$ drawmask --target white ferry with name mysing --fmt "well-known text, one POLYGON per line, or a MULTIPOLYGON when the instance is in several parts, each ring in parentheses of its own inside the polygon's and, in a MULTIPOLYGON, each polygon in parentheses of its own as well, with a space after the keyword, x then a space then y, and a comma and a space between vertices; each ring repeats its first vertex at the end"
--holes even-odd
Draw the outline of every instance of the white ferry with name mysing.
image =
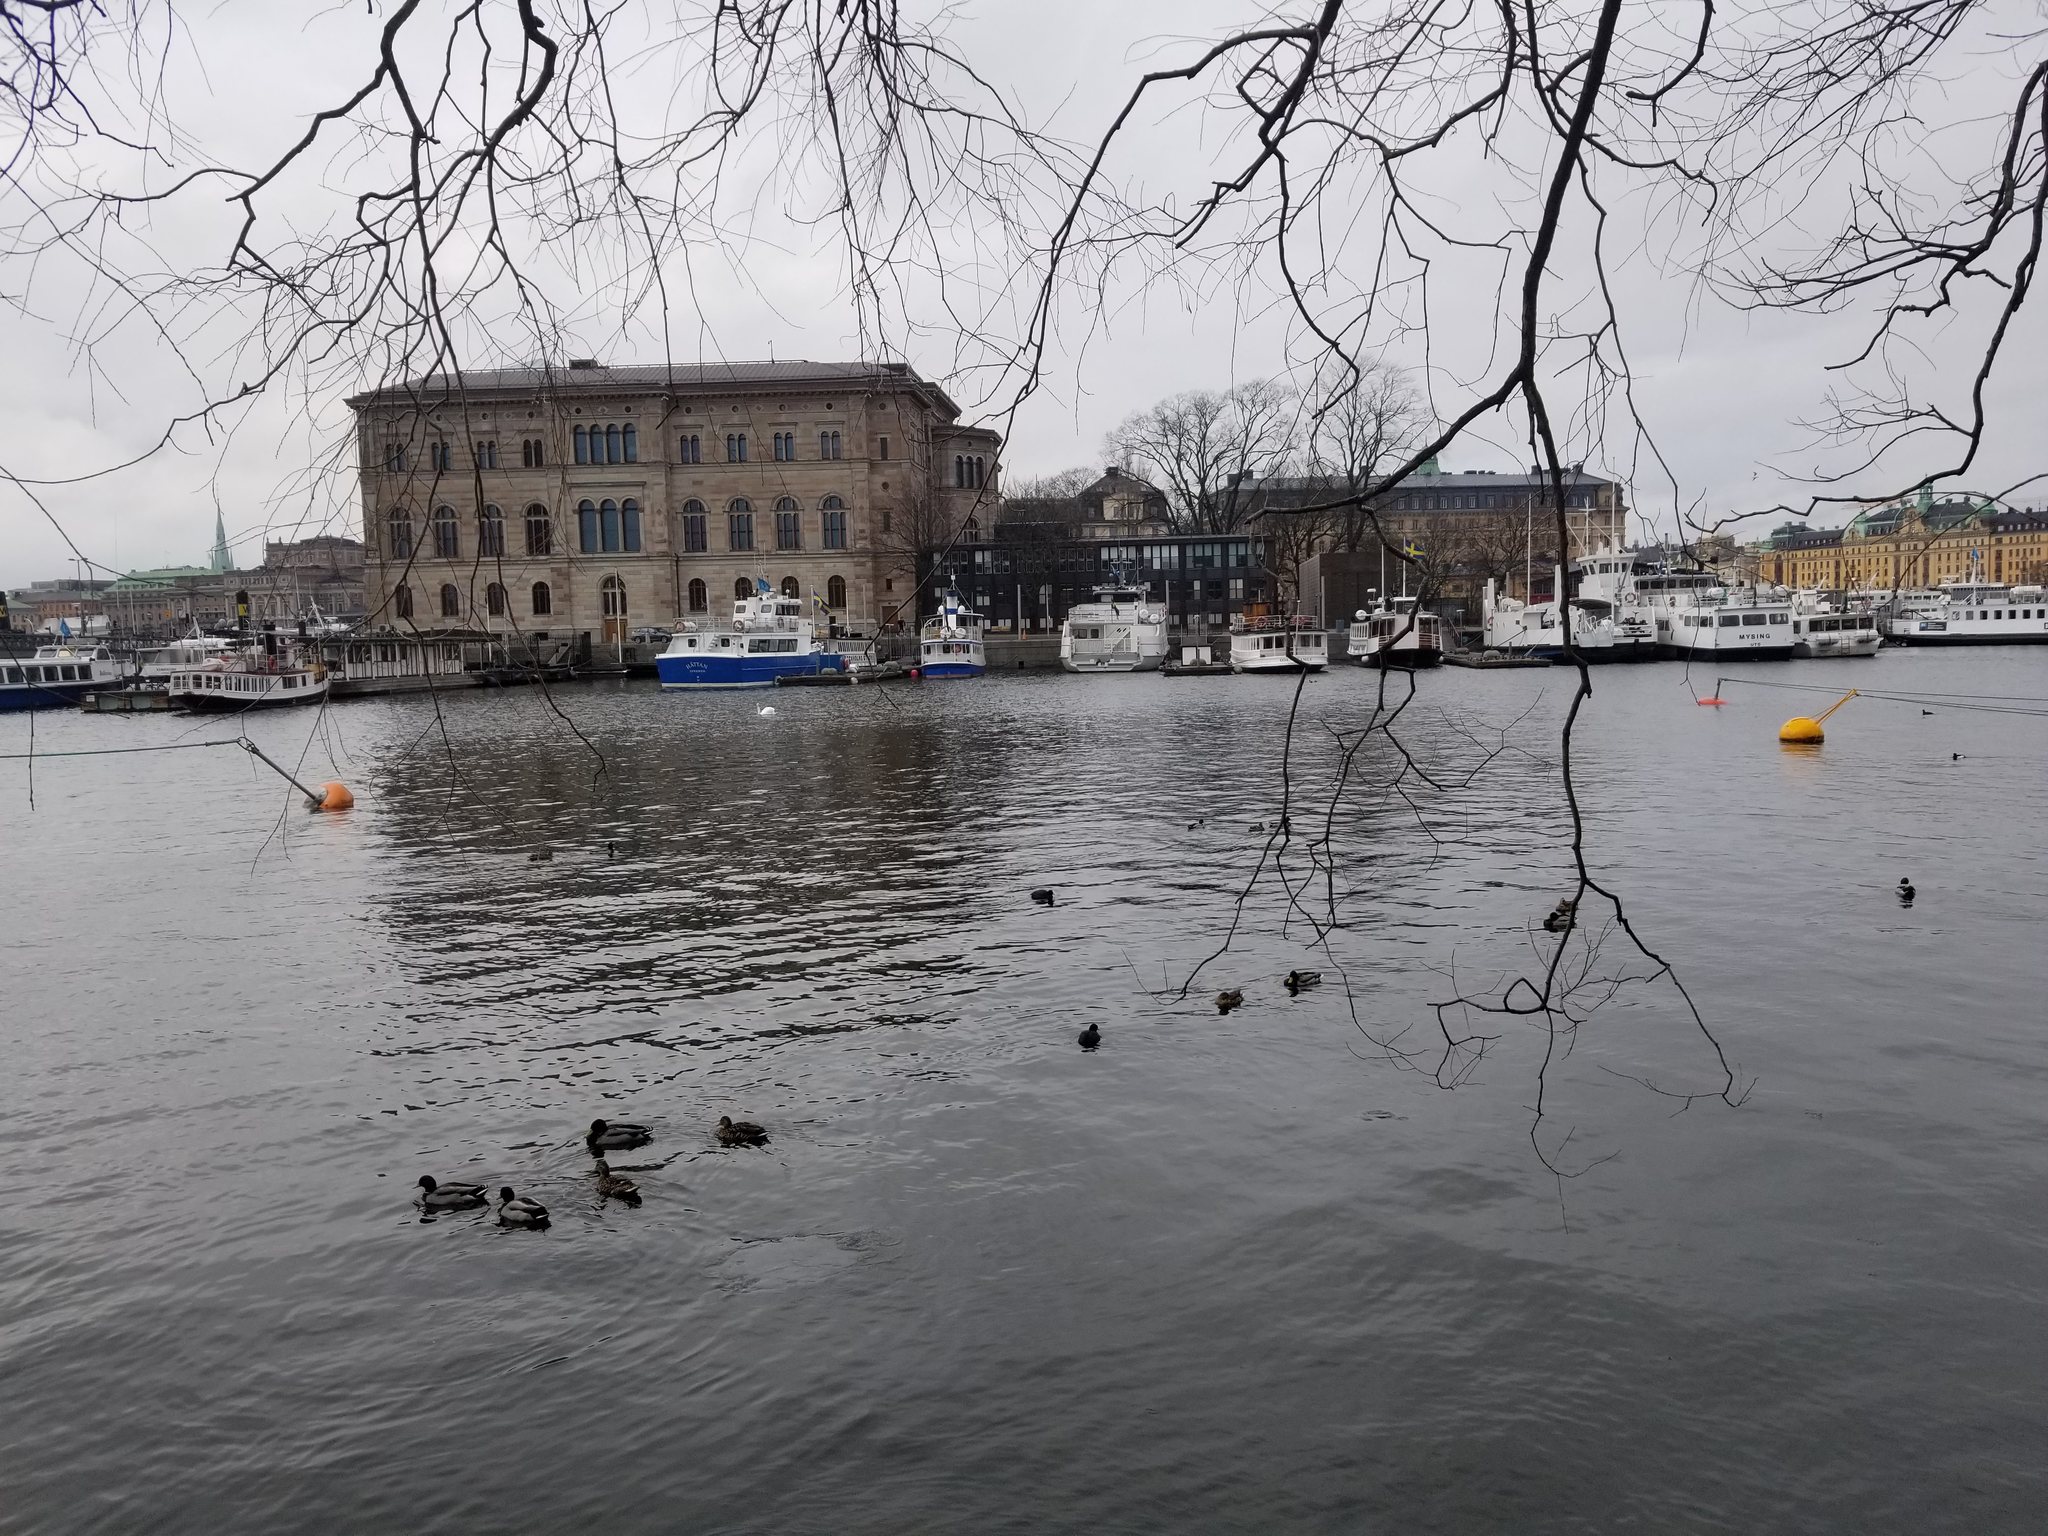
POLYGON ((92 689, 113 687, 120 681, 120 669, 106 646, 61 644, 40 646, 31 656, 0 654, 0 713, 76 705, 92 689))
POLYGON ((1752 588, 1730 587, 1711 571, 1679 570, 1637 576, 1634 586, 1650 616, 1661 655, 1679 659, 1752 660, 1788 659, 1792 653, 1791 627, 1792 609, 1788 599, 1752 588))
POLYGON ((666 649, 656 659, 657 674, 664 690, 738 689, 773 686, 779 677, 846 671, 846 658, 817 637, 815 624, 799 598, 776 595, 767 580, 756 578, 756 595, 736 599, 729 624, 700 626, 686 620, 677 627, 666 649))
POLYGON ((984 618, 966 606, 956 592, 949 590, 942 597, 939 613, 925 620, 920 629, 920 675, 929 680, 980 676, 986 672, 984 618))

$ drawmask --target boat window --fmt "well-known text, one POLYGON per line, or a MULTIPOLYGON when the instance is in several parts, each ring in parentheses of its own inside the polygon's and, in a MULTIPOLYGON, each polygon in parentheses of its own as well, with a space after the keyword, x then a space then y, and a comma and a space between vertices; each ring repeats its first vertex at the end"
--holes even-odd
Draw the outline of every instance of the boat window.
POLYGON ((1721 627, 1736 627, 1740 622, 1740 615, 1720 615, 1718 622, 1721 627))
POLYGON ((1768 614, 1768 622, 1772 624, 1783 624, 1787 622, 1789 616, 1779 613, 1768 614))

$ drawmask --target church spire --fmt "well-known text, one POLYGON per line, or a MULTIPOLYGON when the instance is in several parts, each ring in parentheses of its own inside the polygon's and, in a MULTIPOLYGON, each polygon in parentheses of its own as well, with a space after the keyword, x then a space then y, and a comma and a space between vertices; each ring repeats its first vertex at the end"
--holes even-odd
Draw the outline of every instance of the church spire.
POLYGON ((232 561, 225 531, 223 515, 217 510, 215 542, 210 557, 210 570, 216 573, 223 573, 232 569, 232 561))

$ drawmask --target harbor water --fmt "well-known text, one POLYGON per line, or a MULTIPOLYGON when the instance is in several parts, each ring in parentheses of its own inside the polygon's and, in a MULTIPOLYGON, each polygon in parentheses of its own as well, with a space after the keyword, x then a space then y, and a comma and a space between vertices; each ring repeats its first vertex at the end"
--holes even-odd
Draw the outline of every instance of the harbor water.
MULTIPOLYGON (((1717 1056, 1678 995, 1585 904, 1577 1027, 1550 1033, 1531 1015, 1442 1011, 1452 1033, 1496 1036, 1454 1090, 1439 1085, 1439 1002, 1501 996, 1550 952, 1539 920, 1571 889, 1556 728, 1573 679, 1566 670, 1426 673, 1397 728, 1416 770, 1368 743, 1331 809, 1338 731, 1357 726, 1382 679, 1345 667, 1303 683, 1286 770, 1290 901, 1273 868, 1293 678, 991 676, 974 682, 676 697, 639 682, 354 701, 250 722, 259 745, 306 780, 348 783, 355 809, 314 817, 274 774, 234 747, 37 759, 0 766, 0 847, 10 889, 0 1052, 0 1530, 30 1532, 1088 1532, 2011 1531, 2039 1526, 2048 1435, 2048 1048, 2041 932, 2048 901, 2048 717, 1951 708, 1950 695, 2048 695, 2041 651, 2001 650, 1756 667, 1723 686, 1675 664, 1599 671, 1574 753, 1591 866, 1688 989, 1744 1092, 1719 1100, 1717 1056), (501 1230, 487 1211, 421 1219, 420 1174, 514 1187, 552 1210, 549 1231, 501 1230), (647 1123, 656 1140, 612 1159, 646 1194, 637 1210, 596 1200, 580 1130, 597 1117, 647 1123), (1832 701, 1759 682, 1915 690, 1945 702, 1850 701, 1817 752, 1780 748, 1778 724, 1832 701), (709 1130, 720 1113, 766 1124, 766 1147, 721 1149, 709 1130)), ((231 736, 220 720, 54 714, 9 719, 0 749, 84 752, 231 736)))

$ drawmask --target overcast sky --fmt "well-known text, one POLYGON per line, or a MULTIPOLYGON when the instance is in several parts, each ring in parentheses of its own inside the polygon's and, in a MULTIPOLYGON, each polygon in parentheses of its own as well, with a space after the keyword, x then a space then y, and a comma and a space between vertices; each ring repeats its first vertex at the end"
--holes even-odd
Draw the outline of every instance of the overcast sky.
MULTIPOLYGON (((1670 529, 1674 505, 1718 515, 1803 497, 1816 473, 1847 461, 1814 445, 1810 428, 1839 379, 1827 367, 1858 348, 1863 317, 1745 313, 1701 285, 1690 255, 1701 245, 1663 196, 1632 197, 1617 177, 1610 274, 1635 378, 1635 406, 1677 479, 1676 492, 1619 408, 1568 418, 1568 455, 1628 480, 1638 509, 1670 529)), ((143 456, 208 388, 230 390, 248 358, 246 319, 181 314, 182 361, 152 325, 91 292, 62 254, 0 263, 0 468, 27 481, 59 482, 143 456), (89 367, 79 338, 107 332, 89 367)), ((259 560, 264 536, 359 530, 342 397, 366 379, 329 375, 265 392, 127 469, 34 490, 90 558, 119 569, 205 561, 220 513, 242 564, 259 560)), ((574 349, 613 362, 775 357, 848 358, 863 350, 834 224, 807 219, 822 176, 786 161, 786 136, 728 163, 723 246, 669 267, 669 316, 645 308, 627 325, 605 289, 542 259, 532 273, 572 317, 574 349)), ((1275 301, 1271 267, 1187 266, 1151 281, 1135 262, 1116 270, 1106 294, 1064 293, 1043 386, 1017 414, 1006 458, 1011 475, 1100 463, 1104 435, 1126 414, 1178 390, 1283 372, 1301 353, 1301 330, 1275 301)), ((368 76, 387 7, 233 0, 182 18, 183 32, 144 53, 164 63, 164 97, 188 141, 172 158, 261 164, 303 131, 310 110, 343 99, 368 76)), ((946 35, 1031 121, 1080 144, 1100 135, 1143 70, 1189 59, 1198 43, 1261 16, 1256 0, 973 0, 950 10, 946 35)), ((991 314, 997 333, 1020 324, 994 239, 965 224, 943 237, 951 271, 905 278, 911 328, 892 322, 883 341, 977 409, 1001 411, 1014 380, 957 365, 986 357, 953 334, 969 313, 991 314)), ((1501 366, 1495 319, 1496 256, 1437 252, 1428 307, 1412 298, 1388 351, 1449 411, 1501 366)), ((1114 184, 1184 208, 1238 152, 1184 90, 1142 113, 1108 168, 1114 184)), ((1995 490, 2036 470, 2048 354, 2039 314, 2024 317, 1990 397, 1993 431, 1972 487, 1995 490)), ((1525 219, 1527 188, 1510 167, 1451 152, 1433 163, 1417 193, 1432 218, 1471 234, 1498 233, 1525 219)), ((23 490, 0 482, 0 580, 11 586, 71 572, 70 550, 23 490)), ((171 271, 219 262, 235 221, 218 191, 157 210, 147 231, 171 271)), ((1743 241, 1794 246, 1831 234, 1843 188, 1795 186, 1743 241)), ((2012 55, 1988 48, 1958 56, 1944 98, 1955 121, 2011 92, 2012 55)), ((285 187, 277 211, 314 227, 359 186, 356 162, 323 156, 311 176, 285 187)), ((1958 380, 1975 331, 1961 323, 1928 333, 1900 367, 1918 393, 1958 380)), ((1582 319, 1594 282, 1583 210, 1564 233, 1550 302, 1582 319)), ((1361 281, 1375 247, 1337 183, 1322 225, 1347 281, 1361 281)), ((1515 420, 1483 421, 1446 467, 1510 469, 1527 461, 1515 420)), ((650 49, 619 87, 658 113, 686 68, 650 49)), ((1924 470, 1908 456, 1855 484, 1875 491, 1924 470)), ((1567 376, 1558 380, 1560 401, 1586 398, 1567 376)), ((108 161, 106 175, 128 181, 133 167, 108 161)), ((1952 147, 1982 143, 1961 126, 1952 147)))

